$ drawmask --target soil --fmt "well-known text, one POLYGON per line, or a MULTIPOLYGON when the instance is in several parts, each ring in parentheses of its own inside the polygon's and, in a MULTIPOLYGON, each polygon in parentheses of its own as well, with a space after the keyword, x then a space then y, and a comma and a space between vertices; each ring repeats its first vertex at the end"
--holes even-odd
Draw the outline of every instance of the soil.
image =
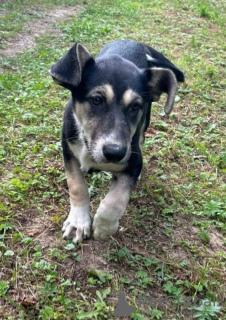
POLYGON ((28 49, 33 48, 36 44, 36 38, 42 35, 47 34, 58 36, 61 32, 59 28, 57 28, 57 23, 59 23, 68 17, 75 17, 79 14, 77 13, 83 8, 80 4, 75 6, 71 6, 67 8, 59 9, 45 10, 41 12, 39 18, 28 23, 24 26, 21 32, 19 32, 15 38, 11 38, 6 40, 2 43, 6 48, 0 50, 0 56, 14 57, 14 56, 27 50, 28 49))

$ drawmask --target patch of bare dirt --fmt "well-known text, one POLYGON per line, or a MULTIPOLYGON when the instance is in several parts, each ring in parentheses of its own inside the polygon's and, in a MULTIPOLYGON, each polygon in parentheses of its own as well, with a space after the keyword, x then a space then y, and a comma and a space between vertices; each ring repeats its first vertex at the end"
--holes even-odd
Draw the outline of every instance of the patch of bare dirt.
MULTIPOLYGON (((41 216, 35 212, 32 212, 28 218, 24 220, 22 224, 25 235, 33 239, 35 243, 41 245, 43 250, 47 253, 50 250, 58 246, 66 246, 67 242, 62 237, 58 237, 55 235, 55 231, 60 231, 62 226, 63 225, 56 225, 56 223, 51 221, 51 217, 49 220, 45 216, 41 216)), ((66 268, 71 270, 71 277, 73 273, 73 269, 76 269, 76 273, 84 269, 89 270, 100 269, 106 272, 109 272, 109 266, 107 262, 103 256, 102 257, 102 252, 107 250, 109 246, 109 242, 101 242, 90 239, 83 242, 80 249, 78 249, 78 253, 81 258, 80 264, 75 264, 74 260, 68 259, 67 263, 66 268)), ((27 217, 29 214, 24 213, 27 217)), ((74 249, 77 251, 77 248, 74 249)))
POLYGON ((56 27, 56 24, 62 22, 65 18, 72 17, 77 17, 78 13, 83 7, 80 5, 78 5, 62 9, 54 9, 46 11, 42 11, 39 18, 28 23, 24 26, 22 31, 17 34, 16 38, 7 39, 5 43, 6 49, 0 49, 0 55, 9 57, 13 57, 20 53, 21 53, 35 46, 36 38, 47 33, 51 35, 55 35, 55 36, 59 35, 61 31, 56 27))
POLYGON ((176 242, 179 242, 183 240, 185 241, 198 242, 202 243, 201 242, 200 238, 197 235, 198 229, 193 226, 189 217, 183 217, 183 216, 178 214, 176 217, 178 218, 178 222, 177 223, 176 228, 173 232, 172 237, 176 242))
MULTIPOLYGON (((177 244, 182 240, 197 244, 199 247, 203 246, 202 240, 201 239, 198 235, 198 229, 192 225, 188 218, 182 217, 181 215, 178 217, 180 222, 178 223, 176 228, 173 232, 172 237, 177 244)), ((207 251, 210 255, 215 255, 220 251, 224 253, 225 254, 226 253, 226 249, 224 245, 224 237, 220 234, 213 230, 212 232, 209 232, 210 240, 209 244, 205 244, 205 247, 207 251)), ((183 250, 179 245, 177 249, 174 253, 174 257, 177 258, 181 258, 185 259, 188 253, 183 250)))
POLYGON ((226 248, 223 243, 224 243, 224 237, 220 234, 216 232, 215 233, 211 232, 209 235, 210 237, 210 241, 207 247, 208 250, 211 254, 211 252, 215 253, 220 251, 226 254, 226 248))
POLYGON ((43 218, 39 216, 34 216, 31 221, 28 222, 24 229, 25 233, 27 236, 32 238, 44 248, 49 248, 54 247, 57 241, 56 236, 55 238, 53 234, 56 228, 54 223, 49 223, 43 216, 43 218))

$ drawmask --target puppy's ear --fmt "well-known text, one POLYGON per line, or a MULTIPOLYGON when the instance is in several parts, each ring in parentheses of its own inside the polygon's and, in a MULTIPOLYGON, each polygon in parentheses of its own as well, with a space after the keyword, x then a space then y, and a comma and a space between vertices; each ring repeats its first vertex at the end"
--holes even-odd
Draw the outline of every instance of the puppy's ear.
POLYGON ((168 115, 172 110, 177 89, 177 82, 176 78, 174 74, 171 70, 167 69, 159 68, 153 68, 145 70, 148 77, 148 85, 150 97, 153 101, 158 101, 162 93, 167 93, 167 100, 165 105, 164 108, 165 113, 168 115))
POLYGON ((148 67, 153 68, 153 67, 162 68, 166 68, 171 70, 174 74, 175 75, 178 82, 184 82, 185 79, 184 74, 180 69, 179 69, 169 60, 162 54, 153 48, 149 46, 145 45, 143 45, 145 50, 148 67))
POLYGON ((51 68, 49 72, 55 82, 60 85, 65 87, 70 90, 79 85, 81 81, 82 73, 83 69, 86 64, 90 59, 94 60, 85 47, 78 43, 76 43, 67 53, 67 54, 57 61, 51 68))

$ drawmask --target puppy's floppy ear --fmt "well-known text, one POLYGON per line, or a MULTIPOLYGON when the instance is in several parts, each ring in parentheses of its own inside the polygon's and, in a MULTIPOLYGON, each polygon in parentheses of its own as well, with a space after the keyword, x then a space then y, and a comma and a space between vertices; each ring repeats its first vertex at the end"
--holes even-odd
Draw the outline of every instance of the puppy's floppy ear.
POLYGON ((178 82, 184 82, 185 79, 184 74, 180 69, 179 69, 169 60, 162 54, 153 48, 149 46, 145 45, 143 45, 145 50, 148 67, 153 68, 153 67, 162 68, 166 68, 172 70, 178 82))
POLYGON ((82 73, 84 67, 88 60, 93 59, 85 47, 78 43, 76 43, 67 53, 67 54, 60 59, 53 65, 49 71, 50 75, 52 76, 54 81, 58 84, 63 86, 70 90, 75 87, 78 86, 81 81, 82 73))
POLYGON ((153 102, 154 101, 158 101, 162 93, 167 93, 167 100, 165 105, 164 108, 165 113, 168 115, 172 110, 177 89, 177 82, 176 78, 174 74, 171 70, 162 68, 150 68, 152 69, 147 69, 146 72, 148 78, 148 82, 149 94, 153 102))

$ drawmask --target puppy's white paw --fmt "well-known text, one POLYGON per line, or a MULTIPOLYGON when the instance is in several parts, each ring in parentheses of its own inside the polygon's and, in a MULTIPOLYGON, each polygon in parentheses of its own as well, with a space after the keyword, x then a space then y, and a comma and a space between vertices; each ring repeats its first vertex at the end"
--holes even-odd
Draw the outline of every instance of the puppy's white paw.
POLYGON ((90 216, 89 209, 89 205, 84 205, 86 206, 78 207, 71 207, 70 213, 69 213, 68 217, 64 223, 62 228, 63 236, 64 239, 73 239, 74 244, 75 243, 79 243, 83 241, 83 239, 89 238, 90 234, 91 219, 90 216))
POLYGON ((94 233, 93 235, 95 240, 104 240, 108 238, 110 236, 116 233, 118 229, 119 225, 119 221, 117 220, 115 221, 109 220, 105 217, 101 217, 100 215, 96 214, 94 218, 93 225, 93 229, 94 233))

